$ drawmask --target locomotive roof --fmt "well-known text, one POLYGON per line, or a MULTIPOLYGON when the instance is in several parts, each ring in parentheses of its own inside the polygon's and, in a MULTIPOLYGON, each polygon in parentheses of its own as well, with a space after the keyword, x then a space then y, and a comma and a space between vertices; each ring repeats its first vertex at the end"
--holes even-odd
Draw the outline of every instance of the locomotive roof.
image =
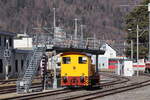
POLYGON ((84 55, 89 57, 93 56, 91 54, 82 52, 65 52, 60 55, 62 56, 67 55, 71 55, 75 54, 80 55, 84 55))

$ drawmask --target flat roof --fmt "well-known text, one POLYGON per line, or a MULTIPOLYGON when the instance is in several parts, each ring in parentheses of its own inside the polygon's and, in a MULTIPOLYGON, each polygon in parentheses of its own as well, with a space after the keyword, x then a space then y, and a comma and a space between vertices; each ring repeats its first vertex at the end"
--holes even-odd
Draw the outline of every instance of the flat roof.
POLYGON ((48 49, 45 51, 51 51, 56 50, 57 53, 70 52, 76 52, 89 53, 95 55, 103 54, 106 52, 103 50, 95 50, 85 49, 71 48, 65 48, 61 47, 63 48, 59 47, 53 47, 52 49, 48 49))
POLYGON ((17 34, 12 32, 0 31, 0 35, 4 35, 11 36, 16 36, 17 34))
POLYGON ((24 50, 18 49, 14 49, 14 52, 17 53, 30 53, 34 50, 24 50))

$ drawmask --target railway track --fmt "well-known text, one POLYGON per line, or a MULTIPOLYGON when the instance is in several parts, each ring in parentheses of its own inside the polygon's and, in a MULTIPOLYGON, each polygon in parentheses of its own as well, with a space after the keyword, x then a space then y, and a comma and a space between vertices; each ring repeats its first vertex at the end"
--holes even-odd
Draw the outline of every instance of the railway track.
POLYGON ((42 92, 38 93, 30 94, 19 96, 13 97, 2 99, 0 100, 7 100, 11 99, 12 100, 17 100, 15 99, 20 100, 29 100, 37 98, 39 98, 47 96, 52 96, 62 94, 68 93, 75 92, 75 90, 63 89, 59 89, 61 90, 56 90, 44 92, 40 93, 42 92))
MULTIPOLYGON (((73 92, 75 93, 76 92, 82 92, 83 91, 82 95, 83 94, 86 95, 88 91, 84 90, 86 89, 81 90, 83 89, 79 89, 73 90, 63 89, 63 90, 49 91, 50 92, 39 93, 27 95, 25 95, 14 97, 3 99, 1 100, 8 100, 6 99, 17 100, 15 99, 20 100, 24 100, 33 99, 45 97, 52 97, 53 99, 53 96, 66 94, 69 93, 69 94, 73 92)), ((100 85, 104 87, 104 86, 108 86, 117 84, 122 83, 128 81, 127 78, 117 76, 113 76, 108 74, 108 75, 105 76, 110 77, 116 79, 110 82, 105 83, 104 85, 104 83, 102 84, 100 85)), ((56 98, 59 99, 63 99, 61 98, 56 98)), ((65 97, 64 99, 66 99, 65 97)))
MULTIPOLYGON (((16 86, 10 86, 6 87, 0 88, 0 95, 3 94, 11 93, 16 92, 16 86)), ((41 84, 39 83, 35 84, 30 88, 37 88, 41 87, 41 84)))
MULTIPOLYGON (((27 95, 17 96, 19 97, 14 97, 3 99, 1 100, 7 100, 9 99, 14 100, 18 99, 16 100, 21 100, 42 99, 46 97, 50 98, 47 100, 51 99, 64 100, 86 100, 97 99, 108 95, 112 95, 118 93, 128 91, 134 89, 135 89, 149 85, 150 85, 150 79, 148 79, 144 81, 131 83, 129 84, 122 84, 120 83, 125 83, 129 81, 130 81, 130 79, 123 77, 113 75, 113 77, 111 74, 107 74, 107 76, 105 73, 106 76, 116 78, 116 79, 110 82, 104 83, 101 84, 102 87, 108 86, 112 85, 113 86, 109 88, 97 89, 91 91, 79 90, 80 89, 74 90, 65 89, 49 91, 40 93, 36 93, 27 95), (78 93, 78 95, 75 95, 75 93, 78 93), (120 85, 115 85, 118 84, 120 85), (80 92, 82 93, 79 93, 80 92)), ((145 75, 149 77, 150 77, 150 75, 144 74, 145 75)))
MULTIPOLYGON (((96 99, 109 95, 113 95, 114 94, 123 92, 139 88, 150 85, 150 79, 148 80, 136 83, 133 84, 132 82, 132 84, 124 85, 119 86, 103 90, 98 90, 93 92, 87 93, 80 95, 75 95, 68 97, 61 98, 61 100, 75 100, 73 99, 78 100, 89 100, 96 99)), ((150 78, 150 75, 148 75, 149 76, 150 78)), ((58 99, 60 99, 59 97, 58 99)))
POLYGON ((116 75, 112 75, 112 73, 110 74, 106 73, 108 74, 104 73, 101 73, 101 75, 107 76, 113 78, 115 78, 115 80, 105 83, 101 83, 101 85, 102 87, 115 85, 123 83, 130 81, 130 79, 128 78, 116 75))

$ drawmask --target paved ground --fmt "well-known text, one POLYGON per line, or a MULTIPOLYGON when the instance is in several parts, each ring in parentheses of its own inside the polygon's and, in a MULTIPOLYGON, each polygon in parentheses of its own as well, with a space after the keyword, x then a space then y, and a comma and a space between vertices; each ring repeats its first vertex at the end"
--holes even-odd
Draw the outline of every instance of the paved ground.
POLYGON ((144 87, 137 89, 126 92, 124 92, 116 94, 109 96, 108 96, 101 98, 95 100, 150 100, 150 86, 145 86, 147 87, 144 87))

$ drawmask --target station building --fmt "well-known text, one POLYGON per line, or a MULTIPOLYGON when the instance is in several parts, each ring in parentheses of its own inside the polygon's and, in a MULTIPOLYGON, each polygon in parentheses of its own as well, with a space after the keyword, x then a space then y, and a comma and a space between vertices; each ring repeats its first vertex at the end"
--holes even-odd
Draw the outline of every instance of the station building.
MULTIPOLYGON (((18 75, 24 71, 24 63, 28 54, 31 52, 31 48, 30 50, 28 49, 29 50, 23 49, 25 50, 15 47, 14 42, 15 42, 14 40, 17 36, 17 34, 16 33, 8 32, 1 31, 0 34, 0 77, 1 79, 5 79, 6 77, 10 78, 14 78, 18 77, 18 75)), ((16 42, 19 43, 21 42, 16 42)))

